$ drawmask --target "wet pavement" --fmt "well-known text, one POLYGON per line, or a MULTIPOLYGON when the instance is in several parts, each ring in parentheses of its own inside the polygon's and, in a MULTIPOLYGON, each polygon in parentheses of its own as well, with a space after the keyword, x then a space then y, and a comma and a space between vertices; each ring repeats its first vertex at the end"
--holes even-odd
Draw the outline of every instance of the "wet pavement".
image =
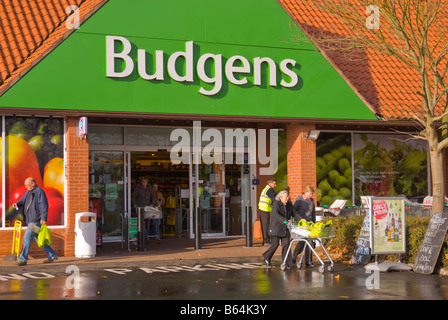
POLYGON ((435 275, 423 275, 407 271, 403 272, 369 273, 361 266, 356 265, 336 264, 333 272, 319 272, 318 268, 294 269, 283 271, 279 267, 267 268, 259 263, 209 263, 198 265, 156 266, 150 263, 142 263, 134 266, 125 265, 112 267, 105 265, 100 269, 85 269, 81 266, 67 265, 64 270, 57 268, 41 268, 30 270, 16 270, 16 273, 0 273, 0 300, 69 299, 108 299, 191 300, 357 300, 446 300, 448 296, 448 277, 435 275))
POLYGON ((208 240, 200 250, 194 250, 190 242, 180 239, 163 240, 161 244, 149 243, 145 252, 139 252, 122 250, 120 245, 111 246, 98 253, 95 258, 83 259, 71 257, 63 257, 52 264, 42 264, 43 259, 37 258, 30 260, 26 267, 17 267, 10 261, 1 261, 0 266, 0 299, 5 300, 78 300, 109 300, 113 299, 171 301, 177 300, 182 302, 175 304, 179 310, 169 310, 176 314, 189 301, 253 301, 341 300, 446 300, 448 296, 448 276, 435 275, 422 275, 411 271, 393 272, 366 272, 363 266, 336 263, 333 271, 319 272, 319 267, 302 269, 294 268, 288 271, 282 271, 280 267, 280 248, 273 260, 273 268, 266 268, 262 263, 261 254, 267 249, 257 244, 252 247, 246 247, 243 239, 208 240))

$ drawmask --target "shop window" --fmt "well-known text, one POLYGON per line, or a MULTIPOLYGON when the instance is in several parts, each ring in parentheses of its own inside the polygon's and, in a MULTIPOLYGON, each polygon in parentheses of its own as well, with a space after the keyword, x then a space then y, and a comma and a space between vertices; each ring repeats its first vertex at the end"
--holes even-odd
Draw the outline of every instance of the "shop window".
POLYGON ((420 140, 409 141, 408 136, 376 133, 346 133, 322 132, 316 143, 316 158, 317 192, 316 198, 319 204, 328 206, 338 199, 343 199, 347 200, 346 206, 360 205, 360 196, 366 196, 389 197, 404 196, 414 202, 421 202, 428 193, 428 180, 427 143, 420 140))
POLYGON ((427 142, 419 140, 409 140, 409 136, 401 135, 371 134, 354 134, 353 143, 354 151, 353 155, 354 161, 354 166, 355 188, 357 197, 364 195, 381 196, 404 196, 413 201, 421 202, 428 192, 427 142))
POLYGON ((115 126, 89 126, 89 144, 94 145, 124 145, 124 140, 123 127, 115 126))
POLYGON ((6 227, 13 226, 15 220, 24 220, 23 211, 13 209, 12 204, 19 200, 27 190, 24 186, 25 178, 32 177, 36 180, 37 185, 45 191, 49 204, 49 208, 47 220, 47 225, 64 225, 64 154, 63 150, 64 124, 63 119, 56 118, 22 117, 6 117, 5 138, 5 189, 5 214, 4 221, 6 227))

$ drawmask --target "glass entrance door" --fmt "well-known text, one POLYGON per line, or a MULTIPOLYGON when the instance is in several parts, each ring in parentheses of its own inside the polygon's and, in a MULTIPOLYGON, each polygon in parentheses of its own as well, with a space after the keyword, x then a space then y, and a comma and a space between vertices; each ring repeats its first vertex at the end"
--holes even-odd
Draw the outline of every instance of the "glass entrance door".
POLYGON ((98 227, 98 235, 102 236, 102 241, 121 241, 123 233, 123 224, 122 226, 123 217, 126 213, 127 204, 125 200, 127 197, 127 193, 125 173, 126 164, 125 157, 125 153, 120 151, 90 151, 89 190, 89 200, 91 206, 97 214, 98 227))
MULTIPOLYGON (((201 217, 201 222, 202 236, 206 237, 211 236, 224 236, 227 232, 226 221, 229 216, 229 209, 226 205, 226 197, 228 197, 225 181, 225 165, 213 164, 205 164, 203 163, 198 166, 198 187, 197 191, 198 197, 199 210, 201 217)), ((196 181, 196 174, 194 169, 193 172, 193 181, 196 181)), ((194 192, 192 196, 196 196, 194 192)), ((196 198, 194 202, 196 204, 196 198)))

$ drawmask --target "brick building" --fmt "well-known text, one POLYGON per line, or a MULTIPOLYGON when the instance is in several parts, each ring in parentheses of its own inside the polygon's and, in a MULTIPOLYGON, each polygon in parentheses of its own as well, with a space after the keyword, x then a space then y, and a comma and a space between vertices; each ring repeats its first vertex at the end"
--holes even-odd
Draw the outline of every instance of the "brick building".
MULTIPOLYGON (((41 175, 43 188, 54 198, 49 200, 55 216, 51 226, 54 236, 54 247, 59 255, 74 255, 76 212, 97 211, 99 242, 118 241, 127 236, 125 222, 133 214, 132 192, 142 177, 158 184, 166 200, 163 222, 159 230, 166 236, 194 237, 193 219, 197 204, 202 220, 202 236, 244 235, 245 229, 245 207, 252 207, 255 219, 258 197, 271 173, 261 174, 261 169, 273 165, 273 159, 260 157, 279 151, 278 170, 275 174, 281 188, 289 187, 293 200, 307 184, 320 188, 317 201, 322 204, 342 196, 354 206, 363 194, 404 194, 410 198, 429 194, 429 172, 424 144, 409 144, 409 150, 386 140, 396 131, 416 131, 407 111, 416 105, 416 75, 398 61, 367 51, 365 61, 348 62, 336 55, 320 51, 313 43, 295 43, 290 37, 298 33, 306 36, 314 26, 330 29, 334 20, 299 1, 278 0, 213 2, 198 0, 193 3, 149 1, 141 2, 109 0, 43 1, 11 1, 0 3, 1 30, 0 91, 3 143, 2 217, 0 231, 0 254, 9 254, 13 220, 24 218, 9 209, 27 175, 41 175), (173 163, 173 149, 179 148, 179 140, 172 139, 173 131, 188 135, 191 144, 198 124, 201 128, 202 147, 212 146, 204 131, 225 141, 227 130, 237 135, 241 128, 247 143, 241 150, 233 144, 231 161, 206 163, 173 163), (396 148, 419 153, 423 173, 418 172, 420 189, 406 189, 393 179, 399 172, 386 177, 380 172, 367 171, 362 153, 368 142, 389 151, 396 148), (27 141, 36 155, 36 171, 31 171, 29 163, 16 168, 13 159, 31 153, 27 146, 16 148, 18 138, 27 141), (330 177, 323 170, 332 152, 350 164, 333 167, 338 176, 330 177), (79 117, 86 117, 88 122, 87 139, 79 136, 79 117), (62 159, 53 169, 59 173, 46 177, 49 161, 62 159), (312 129, 322 133, 316 142, 307 138, 312 129), (257 158, 252 162, 250 146, 256 146, 257 158), (195 192, 204 189, 208 192, 196 201, 195 192), (278 135, 279 142, 274 146, 271 134, 278 135)), ((393 172, 394 157, 386 171, 393 172)))

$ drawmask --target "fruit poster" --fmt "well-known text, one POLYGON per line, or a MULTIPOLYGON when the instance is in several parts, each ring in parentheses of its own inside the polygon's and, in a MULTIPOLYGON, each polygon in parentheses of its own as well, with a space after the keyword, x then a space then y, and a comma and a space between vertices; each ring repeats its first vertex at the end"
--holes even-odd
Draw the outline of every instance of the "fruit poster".
POLYGON ((316 200, 320 206, 330 206, 334 201, 339 199, 343 200, 347 200, 346 206, 352 206, 352 165, 351 161, 352 157, 351 138, 351 133, 342 133, 322 132, 316 142, 316 169, 317 181, 316 200))
POLYGON ((428 194, 428 187, 427 142, 420 140, 409 140, 409 136, 403 135, 373 134, 353 134, 353 141, 354 178, 356 199, 363 195, 370 196, 385 197, 404 196, 408 198, 422 198, 428 194))
POLYGON ((36 184, 43 189, 46 194, 49 206, 47 220, 47 225, 64 225, 64 153, 63 148, 64 122, 62 118, 17 117, 6 117, 5 140, 5 171, 6 175, 5 180, 5 214, 4 218, 5 226, 12 226, 15 220, 24 221, 23 211, 13 209, 12 204, 20 200, 26 191, 24 184, 25 178, 32 177, 36 180, 36 184))
POLYGON ((372 197, 372 204, 370 208, 370 222, 371 254, 379 254, 402 253, 406 253, 405 226, 405 198, 401 197, 372 197))

